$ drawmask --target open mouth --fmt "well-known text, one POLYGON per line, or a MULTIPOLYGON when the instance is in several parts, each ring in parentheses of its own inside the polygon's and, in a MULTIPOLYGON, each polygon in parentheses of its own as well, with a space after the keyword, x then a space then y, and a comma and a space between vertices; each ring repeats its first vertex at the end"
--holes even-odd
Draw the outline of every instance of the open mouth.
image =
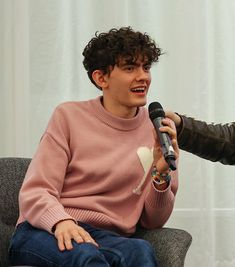
POLYGON ((131 89, 132 92, 137 93, 144 93, 145 92, 145 88, 141 87, 137 87, 139 88, 135 88, 131 89))

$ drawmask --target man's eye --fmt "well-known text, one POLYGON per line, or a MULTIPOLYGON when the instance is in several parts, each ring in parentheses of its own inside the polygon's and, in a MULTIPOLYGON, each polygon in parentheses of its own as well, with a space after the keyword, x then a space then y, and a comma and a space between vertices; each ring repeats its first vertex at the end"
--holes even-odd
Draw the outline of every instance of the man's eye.
POLYGON ((144 70, 147 71, 149 71, 151 67, 150 65, 146 65, 145 67, 144 65, 144 70))
POLYGON ((130 71, 131 71, 135 68, 132 66, 127 66, 126 65, 125 70, 130 71))

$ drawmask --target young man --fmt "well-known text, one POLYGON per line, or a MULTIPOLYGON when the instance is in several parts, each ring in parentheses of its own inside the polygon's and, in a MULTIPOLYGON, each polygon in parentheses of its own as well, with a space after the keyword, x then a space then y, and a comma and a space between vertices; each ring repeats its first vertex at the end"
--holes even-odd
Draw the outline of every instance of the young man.
MULTIPOLYGON (((28 169, 19 197, 20 216, 9 249, 11 265, 60 266, 87 266, 91 267, 116 266, 142 266, 149 267, 158 266, 152 247, 148 242, 130 237, 135 232, 137 223, 148 229, 161 227, 166 223, 172 211, 178 184, 177 171, 171 172, 162 155, 159 143, 154 137, 152 124, 144 107, 151 80, 150 68, 152 63, 157 62, 161 51, 147 34, 136 32, 128 28, 113 29, 95 36, 84 49, 84 65, 92 82, 102 91, 102 96, 88 101, 63 103, 56 108, 42 137, 37 151, 28 169)), ((178 158, 178 149, 174 122, 167 121, 164 131, 169 132, 175 152, 178 158)))
POLYGON ((208 160, 214 161, 218 161, 224 164, 231 165, 235 165, 235 123, 219 124, 209 124, 203 121, 197 120, 193 118, 178 114, 171 111, 167 111, 166 116, 171 119, 175 122, 177 128, 179 147, 184 150, 192 153, 198 156, 208 160))

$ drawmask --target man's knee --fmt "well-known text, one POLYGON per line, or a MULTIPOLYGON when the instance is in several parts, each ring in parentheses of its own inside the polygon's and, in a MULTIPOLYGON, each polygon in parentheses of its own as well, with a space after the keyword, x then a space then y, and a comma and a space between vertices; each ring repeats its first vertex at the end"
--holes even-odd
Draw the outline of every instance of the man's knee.
POLYGON ((96 267, 103 266, 101 267, 109 266, 104 256, 98 249, 95 245, 88 243, 83 243, 77 244, 73 244, 73 249, 64 253, 67 254, 64 259, 63 266, 81 266, 88 267, 92 266, 96 267))
POLYGON ((134 247, 139 248, 145 248, 147 250, 153 251, 153 247, 152 246, 149 242, 143 239, 131 238, 129 239, 131 240, 134 247))
POLYGON ((126 258, 127 266, 139 266, 154 267, 158 266, 157 260, 155 254, 155 252, 152 246, 148 241, 142 239, 128 238, 125 247, 127 252, 124 252, 126 258))

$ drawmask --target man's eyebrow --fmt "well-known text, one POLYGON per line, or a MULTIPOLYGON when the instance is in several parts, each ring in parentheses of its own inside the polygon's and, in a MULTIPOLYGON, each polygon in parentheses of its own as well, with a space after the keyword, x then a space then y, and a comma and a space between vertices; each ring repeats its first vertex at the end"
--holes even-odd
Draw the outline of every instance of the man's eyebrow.
POLYGON ((124 63, 123 66, 136 66, 141 65, 136 63, 136 62, 126 62, 128 63, 124 63))
POLYGON ((147 65, 151 65, 151 62, 145 61, 147 62, 143 62, 129 61, 124 61, 126 62, 122 62, 120 65, 124 66, 127 65, 131 65, 138 66, 142 64, 145 66, 147 65))
POLYGON ((151 63, 149 60, 142 61, 138 61, 133 59, 125 59, 121 61, 121 63, 120 61, 118 65, 121 66, 125 66, 129 65, 134 66, 140 66, 142 63, 144 66, 148 66, 152 64, 151 63))
POLYGON ((126 60, 122 62, 119 64, 124 66, 125 65, 137 65, 137 63, 135 61, 131 60, 126 60))

